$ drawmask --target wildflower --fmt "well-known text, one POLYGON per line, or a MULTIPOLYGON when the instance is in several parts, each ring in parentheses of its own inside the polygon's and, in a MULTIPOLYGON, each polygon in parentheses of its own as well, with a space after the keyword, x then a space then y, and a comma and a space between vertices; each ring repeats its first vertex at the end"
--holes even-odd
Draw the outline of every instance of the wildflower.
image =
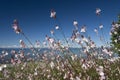
POLYGON ((20 46, 23 48, 25 48, 25 44, 23 40, 18 41, 20 42, 20 46))
POLYGON ((109 50, 105 48, 106 49, 102 49, 103 52, 107 54, 110 54, 110 51, 109 50))
POLYGON ((91 48, 95 48, 96 46, 94 42, 91 42, 91 48))
POLYGON ((37 70, 35 73, 34 71, 34 75, 38 75, 37 70))
POLYGON ((60 68, 61 67, 57 66, 57 69, 60 70, 60 68))
POLYGON ((103 71, 103 66, 99 66, 96 70, 97 70, 99 75, 100 75, 100 80, 105 80, 105 75, 103 71))
POLYGON ((54 31, 53 30, 49 31, 52 33, 50 34, 54 34, 54 31))
POLYGON ((115 30, 114 33, 115 35, 118 34, 115 30))
POLYGON ((118 42, 116 38, 114 41, 116 44, 118 42))
POLYGON ((74 62, 75 57, 73 54, 71 57, 74 62))
POLYGON ((105 76, 101 76, 100 79, 101 80, 105 80, 105 76))
POLYGON ((50 17, 52 18, 56 18, 56 12, 53 10, 51 10, 51 14, 50 17))
POLYGON ((101 30, 103 27, 102 23, 99 27, 101 30))
POLYGON ((21 67, 21 70, 25 69, 23 68, 25 67, 21 67))
POLYGON ((54 64, 52 61, 50 64, 51 69, 52 68, 53 69, 55 65, 54 64))
POLYGON ((120 27, 120 24, 117 24, 116 22, 115 27, 118 28, 120 27))
POLYGON ((3 69, 2 65, 1 67, 0 65, 0 71, 4 70, 3 69))
POLYGON ((51 76, 52 75, 47 75, 48 80, 51 76))
POLYGON ((15 64, 15 59, 13 58, 11 58, 11 62, 14 66, 15 64))
POLYGON ((85 42, 88 42, 88 39, 84 37, 84 38, 81 39, 85 42))
POLYGON ((5 54, 7 57, 8 53, 7 50, 5 54))
POLYGON ((75 40, 78 44, 80 41, 77 37, 75 40))
POLYGON ((21 30, 18 26, 18 24, 17 20, 14 20, 13 24, 13 28, 16 33, 18 34, 22 31, 21 30))
POLYGON ((98 30, 96 29, 94 29, 94 31, 98 36, 98 30))
POLYGON ((68 76, 66 72, 63 78, 65 79, 69 77, 68 76))
POLYGON ((6 68, 8 66, 5 64, 4 63, 3 68, 6 68))
POLYGON ((57 24, 55 28, 57 31, 59 28, 59 26, 57 24))
POLYGON ((77 75, 75 80, 81 80, 77 75))
POLYGON ((101 10, 102 9, 98 8, 96 10, 96 15, 100 15, 101 10))
POLYGON ((87 67, 85 63, 83 63, 81 67, 84 69, 87 69, 87 67))
POLYGON ((52 45, 54 41, 54 39, 52 38, 50 38, 49 41, 52 45))
POLYGON ((74 19, 73 24, 74 26, 78 26, 78 22, 75 20, 74 19))
POLYGON ((81 28, 81 32, 86 32, 86 27, 85 26, 81 28))
POLYGON ((70 80, 74 80, 73 76, 74 75, 70 76, 70 80))
POLYGON ((11 53, 14 54, 17 52, 15 50, 11 50, 11 53))

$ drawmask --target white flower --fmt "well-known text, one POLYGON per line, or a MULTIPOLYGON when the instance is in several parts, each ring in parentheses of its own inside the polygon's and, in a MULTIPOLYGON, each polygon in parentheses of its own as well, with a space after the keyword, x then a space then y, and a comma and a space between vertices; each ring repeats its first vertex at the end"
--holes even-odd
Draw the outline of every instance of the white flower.
POLYGON ((103 25, 100 25, 99 28, 102 29, 103 27, 103 25))
POLYGON ((63 78, 66 79, 68 77, 66 73, 65 74, 63 78))
POLYGON ((101 70, 99 73, 100 76, 104 76, 104 74, 101 70))
POLYGON ((54 64, 52 61, 50 64, 51 69, 52 68, 53 69, 55 65, 54 64))
POLYGON ((114 41, 116 44, 118 42, 116 38, 114 41))
POLYGON ((114 34, 118 34, 115 30, 114 33, 114 34))
POLYGON ((51 10, 51 14, 50 17, 52 18, 56 18, 56 12, 53 10, 51 10))
POLYGON ((73 54, 71 57, 74 62, 75 57, 73 54))
POLYGON ((110 54, 110 51, 109 50, 105 48, 106 49, 101 50, 105 53, 108 54, 110 54))
POLYGON ((81 32, 86 32, 86 27, 82 27, 81 30, 81 32))
POLYGON ((118 51, 120 52, 120 48, 118 51))
POLYGON ((95 48, 97 46, 93 43, 91 43, 91 48, 95 48))
POLYGON ((36 72, 34 72, 34 75, 38 75, 38 73, 36 72))
POLYGON ((57 31, 59 28, 59 26, 57 24, 55 28, 57 31))
POLYGON ((57 69, 60 70, 60 68, 61 67, 57 66, 57 69))
POLYGON ((3 69, 2 65, 1 67, 0 65, 0 71, 4 70, 3 69))
POLYGON ((84 37, 84 38, 81 39, 85 42, 88 42, 88 39, 84 37))
POLYGON ((105 76, 101 76, 100 79, 101 80, 105 80, 105 76))
POLYGON ((120 24, 117 24, 116 22, 115 27, 118 28, 120 27, 120 24))
POLYGON ((99 15, 100 15, 101 9, 99 8, 96 9, 96 14, 99 15))
POLYGON ((54 31, 53 30, 49 31, 52 33, 50 34, 54 34, 54 31))
POLYGON ((76 26, 78 26, 78 22, 75 20, 74 22, 73 20, 73 25, 76 26))
POLYGON ((77 75, 75 80, 80 80, 80 79, 77 75))
POLYGON ((52 45, 54 41, 54 39, 52 38, 50 38, 49 41, 52 45))
POLYGON ((47 75, 47 78, 50 78, 51 76, 52 75, 47 75))
POLYGON ((23 68, 25 67, 21 67, 21 70, 25 69, 23 68))
POLYGON ((117 50, 117 48, 114 49, 117 50))
POLYGON ((8 66, 5 64, 4 63, 3 68, 6 68, 8 66))
POLYGON ((97 35, 98 34, 98 30, 96 29, 94 29, 94 31, 97 35))
POLYGON ((5 55, 8 55, 8 52, 6 52, 5 55))
POLYGON ((2 51, 2 54, 6 53, 4 52, 6 51, 2 51))
POLYGON ((75 40, 78 44, 79 43, 79 39, 77 38, 75 38, 75 40))
POLYGON ((83 63, 81 67, 85 69, 87 69, 87 66, 84 64, 83 63))
POLYGON ((100 69, 103 69, 103 66, 99 66, 100 69))

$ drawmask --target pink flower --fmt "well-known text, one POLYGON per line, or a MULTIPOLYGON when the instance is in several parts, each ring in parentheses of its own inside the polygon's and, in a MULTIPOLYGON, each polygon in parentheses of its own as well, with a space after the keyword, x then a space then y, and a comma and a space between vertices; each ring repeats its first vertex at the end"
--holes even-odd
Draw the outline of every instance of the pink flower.
POLYGON ((22 31, 21 30, 18 26, 18 24, 17 20, 14 20, 13 24, 13 28, 16 33, 18 34, 22 31))
POLYGON ((54 43, 54 39, 52 38, 50 38, 49 41, 52 45, 54 43))
POLYGON ((56 12, 53 10, 51 10, 51 14, 50 17, 52 18, 56 18, 56 12))
POLYGON ((96 9, 96 14, 99 15, 100 15, 101 9, 99 8, 96 9))

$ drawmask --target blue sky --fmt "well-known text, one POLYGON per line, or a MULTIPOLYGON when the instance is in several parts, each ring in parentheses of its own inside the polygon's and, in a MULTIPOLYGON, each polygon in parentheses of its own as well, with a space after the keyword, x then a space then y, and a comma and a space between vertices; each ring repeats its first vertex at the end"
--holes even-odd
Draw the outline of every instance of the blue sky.
MULTIPOLYGON (((22 29, 26 35, 30 38, 33 43, 37 40, 39 40, 42 42, 45 38, 45 34, 50 35, 50 30, 56 25, 56 21, 50 18, 50 10, 53 9, 57 12, 57 19, 59 20, 59 24, 62 28, 65 33, 66 37, 70 37, 71 35, 71 33, 74 27, 73 24, 73 20, 77 20, 80 28, 82 25, 86 25, 88 30, 87 32, 97 44, 98 45, 100 45, 100 41, 94 36, 96 36, 94 32, 93 33, 94 28, 98 27, 101 22, 104 26, 105 37, 108 39, 109 39, 109 29, 110 31, 112 21, 116 21, 117 19, 117 17, 120 12, 120 5, 119 7, 120 0, 0 0, 0 47, 3 46, 5 47, 10 46, 19 45, 19 40, 22 39, 24 40, 24 37, 20 35, 18 35, 13 31, 12 26, 13 20, 16 19, 19 21, 19 24, 22 29), (99 19, 95 13, 96 8, 100 8, 102 11, 99 19)), ((60 37, 60 39, 64 38, 58 33, 55 34, 60 37)))

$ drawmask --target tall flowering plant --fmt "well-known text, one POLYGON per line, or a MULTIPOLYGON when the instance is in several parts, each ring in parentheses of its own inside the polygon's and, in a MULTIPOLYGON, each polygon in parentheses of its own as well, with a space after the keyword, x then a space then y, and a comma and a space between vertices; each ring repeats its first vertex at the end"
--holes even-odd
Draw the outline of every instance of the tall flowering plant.
POLYGON ((110 31, 111 39, 111 43, 113 48, 116 53, 120 56, 120 15, 118 16, 119 20, 117 22, 113 22, 112 24, 111 33, 110 31))

